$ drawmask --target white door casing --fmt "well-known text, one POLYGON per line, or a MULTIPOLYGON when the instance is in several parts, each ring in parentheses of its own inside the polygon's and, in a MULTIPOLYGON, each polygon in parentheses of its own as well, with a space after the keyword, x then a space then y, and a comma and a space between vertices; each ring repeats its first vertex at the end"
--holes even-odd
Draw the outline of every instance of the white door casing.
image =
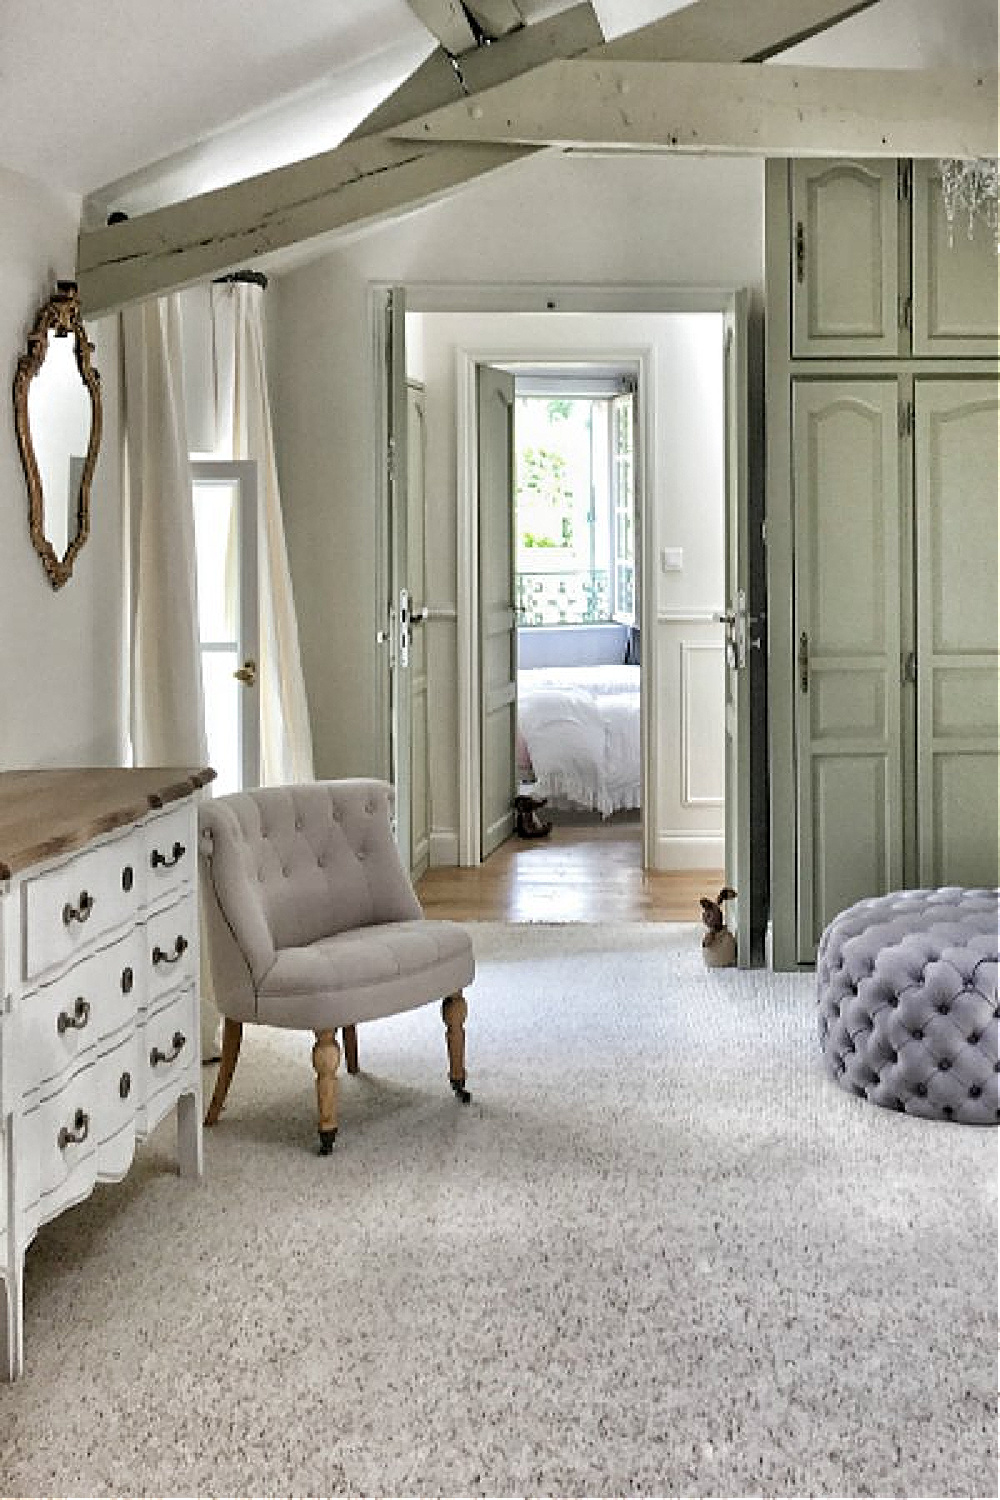
POLYGON ((199 595, 199 628, 209 754, 218 774, 216 794, 256 787, 260 781, 260 714, 258 588, 258 517, 257 464, 251 460, 198 460, 191 463, 199 595))
POLYGON ((412 879, 417 880, 429 866, 430 831, 428 655, 426 632, 426 598, 425 456, 426 422, 424 388, 411 380, 408 384, 407 449, 408 474, 407 495, 408 518, 407 541, 411 631, 410 662, 410 865, 412 879))
POLYGON ((740 967, 750 967, 753 940, 751 931, 753 860, 750 802, 750 707, 755 678, 762 672, 761 634, 764 622, 750 615, 749 492, 747 437, 747 300, 745 291, 736 292, 724 316, 725 484, 725 624, 726 640, 725 696, 725 880, 737 892, 736 913, 737 958, 740 967))
POLYGON ((516 699, 517 647, 514 569, 514 377, 511 373, 482 364, 478 369, 478 568, 480 699, 480 859, 484 859, 514 832, 513 798, 516 791, 516 699))

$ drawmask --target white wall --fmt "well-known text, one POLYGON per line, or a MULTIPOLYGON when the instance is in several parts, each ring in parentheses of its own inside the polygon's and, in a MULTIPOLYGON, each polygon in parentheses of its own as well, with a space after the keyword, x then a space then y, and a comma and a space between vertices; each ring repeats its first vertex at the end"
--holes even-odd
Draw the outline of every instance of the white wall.
MULTIPOLYGON (((0 425, 0 594, 4 626, 0 640, 0 768, 117 764, 121 757, 120 689, 122 618, 122 557, 117 325, 108 320, 87 327, 95 349, 93 361, 102 378, 104 433, 93 485, 90 537, 76 561, 71 579, 58 592, 52 589, 29 540, 27 492, 15 438, 11 405, 0 425)), ((11 391, 16 364, 41 303, 53 292, 57 279, 73 277, 81 200, 0 168, 0 340, 4 393, 11 391)))
MULTIPOLYGON (((316 262, 275 276, 269 294, 271 377, 277 453, 319 776, 369 772, 381 763, 375 660, 376 495, 379 436, 372 372, 374 335, 369 305, 370 287, 376 283, 463 285, 483 291, 513 282, 547 287, 555 298, 567 288, 612 282, 631 286, 639 298, 643 287, 749 286, 759 313, 763 279, 763 163, 749 158, 583 157, 551 154, 505 170, 395 224, 366 233, 316 262)), ((456 568, 451 523, 436 550, 429 584, 436 600, 455 600, 456 568)), ((449 720, 445 737, 454 742, 457 727, 449 720)), ((431 492, 428 504, 441 506, 441 496, 431 492)))

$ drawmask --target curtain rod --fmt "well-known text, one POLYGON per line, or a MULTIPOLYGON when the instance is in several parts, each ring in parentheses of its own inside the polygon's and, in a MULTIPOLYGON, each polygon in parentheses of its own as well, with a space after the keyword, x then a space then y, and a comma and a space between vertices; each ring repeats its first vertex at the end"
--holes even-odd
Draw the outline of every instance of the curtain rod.
POLYGON ((215 284, 234 283, 245 283, 259 286, 263 289, 267 289, 268 279, 265 273, 246 269, 232 272, 212 279, 215 284))

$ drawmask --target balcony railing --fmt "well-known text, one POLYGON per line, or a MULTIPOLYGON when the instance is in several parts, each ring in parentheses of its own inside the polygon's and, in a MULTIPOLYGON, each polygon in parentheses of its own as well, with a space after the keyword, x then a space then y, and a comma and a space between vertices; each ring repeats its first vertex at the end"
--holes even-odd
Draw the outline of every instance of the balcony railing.
POLYGON ((611 585, 609 572, 605 570, 575 570, 562 572, 518 572, 516 579, 516 602, 519 626, 571 623, 595 623, 611 619, 611 585))

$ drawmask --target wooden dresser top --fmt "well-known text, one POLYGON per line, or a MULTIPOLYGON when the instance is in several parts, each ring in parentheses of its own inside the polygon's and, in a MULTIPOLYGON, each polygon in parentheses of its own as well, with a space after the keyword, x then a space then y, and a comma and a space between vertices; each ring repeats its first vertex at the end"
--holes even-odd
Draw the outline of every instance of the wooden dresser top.
POLYGON ((76 850, 98 836, 135 821, 149 812, 189 795, 215 778, 215 771, 210 768, 171 767, 143 769, 102 768, 0 771, 0 881, 45 860, 76 850))

